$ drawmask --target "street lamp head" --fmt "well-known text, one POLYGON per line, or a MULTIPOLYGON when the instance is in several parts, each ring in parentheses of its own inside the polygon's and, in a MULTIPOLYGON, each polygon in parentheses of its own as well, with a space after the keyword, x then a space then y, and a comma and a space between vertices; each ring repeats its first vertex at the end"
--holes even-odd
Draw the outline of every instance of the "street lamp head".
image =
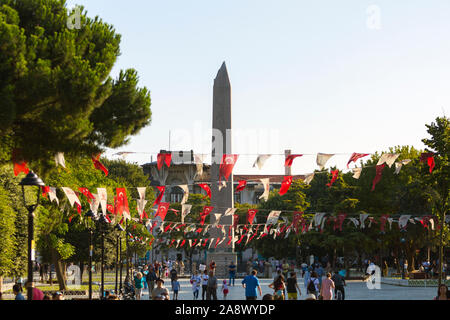
POLYGON ((108 222, 104 214, 102 214, 101 216, 100 214, 99 221, 100 223, 104 224, 108 223, 108 222))
POLYGON ((45 184, 34 172, 30 171, 21 181, 19 184, 19 185, 26 186, 45 186, 45 184))
POLYGON ((85 213, 85 217, 90 218, 91 218, 91 219, 95 217, 95 216, 94 212, 90 209, 85 213))

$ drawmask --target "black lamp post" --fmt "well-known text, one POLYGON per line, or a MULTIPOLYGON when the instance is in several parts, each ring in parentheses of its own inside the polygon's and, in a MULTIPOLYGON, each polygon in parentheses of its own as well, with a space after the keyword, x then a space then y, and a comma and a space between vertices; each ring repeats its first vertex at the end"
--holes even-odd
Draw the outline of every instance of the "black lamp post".
POLYGON ((107 223, 107 221, 104 215, 101 215, 99 219, 101 236, 101 294, 100 299, 104 299, 104 258, 105 248, 104 243, 105 231, 105 227, 107 223))
POLYGON ((24 204, 28 211, 28 278, 27 299, 32 301, 32 294, 33 272, 33 261, 35 260, 34 241, 34 212, 37 207, 39 203, 39 198, 41 186, 45 186, 44 182, 34 173, 31 171, 24 177, 19 184, 22 188, 23 198, 24 204), (37 196, 35 204, 27 204, 27 198, 25 190, 25 186, 31 186, 29 187, 37 186, 37 196))
MULTIPOLYGON (((116 255, 115 274, 115 291, 117 295, 118 283, 118 277, 119 261, 121 265, 121 252, 120 248, 121 238, 121 232, 124 231, 123 227, 119 224, 118 223, 115 227, 115 230, 119 232, 117 232, 116 241, 116 255)), ((121 285, 120 288, 121 290, 121 285)))
MULTIPOLYGON (((89 271, 89 300, 92 300, 92 267, 93 247, 93 230, 91 226, 89 226, 89 267, 88 265, 89 271)), ((88 210, 85 215, 85 217, 93 219, 95 216, 94 212, 92 210, 88 210)))

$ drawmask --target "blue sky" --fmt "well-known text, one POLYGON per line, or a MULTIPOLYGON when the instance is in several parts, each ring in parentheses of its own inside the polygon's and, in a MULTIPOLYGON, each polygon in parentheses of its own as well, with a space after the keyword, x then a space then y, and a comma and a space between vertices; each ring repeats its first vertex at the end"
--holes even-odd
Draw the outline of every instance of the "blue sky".
MULTIPOLYGON (((226 62, 232 86, 233 129, 237 132, 244 130, 255 130, 254 141, 235 138, 233 153, 253 154, 260 153, 283 153, 287 147, 294 153, 343 153, 380 151, 396 145, 411 145, 423 149, 421 139, 427 136, 425 125, 444 113, 449 114, 450 43, 448 39, 450 28, 450 0, 422 1, 418 0, 376 1, 355 0, 339 1, 326 0, 308 1, 215 1, 71 0, 68 5, 82 4, 91 16, 99 15, 104 21, 111 23, 122 36, 121 55, 113 71, 115 77, 120 69, 133 68, 138 70, 141 84, 152 92, 152 124, 133 137, 129 145, 107 152, 108 157, 118 151, 153 152, 168 148, 170 129, 172 133, 171 150, 191 150, 200 153, 210 153, 210 140, 206 131, 211 128, 213 80, 222 62, 226 62), (372 5, 379 9, 380 29, 369 28, 367 23, 374 15, 366 10, 372 5), (203 143, 195 134, 196 130, 204 133, 203 143)), ((261 171, 251 167, 257 156, 240 156, 234 173, 260 174, 284 174, 284 156, 272 157, 261 171)), ((294 174, 308 173, 316 169, 314 155, 295 159, 292 169, 294 174)), ((328 162, 343 170, 350 155, 339 155, 328 162)), ((150 161, 150 154, 128 155, 127 160, 141 164, 150 161)))

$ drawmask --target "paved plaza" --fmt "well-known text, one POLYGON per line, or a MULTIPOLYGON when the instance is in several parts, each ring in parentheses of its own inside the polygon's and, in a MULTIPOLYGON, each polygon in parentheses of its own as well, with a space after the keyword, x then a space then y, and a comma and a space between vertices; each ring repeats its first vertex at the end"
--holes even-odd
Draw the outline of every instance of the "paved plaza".
MULTIPOLYGON (((431 300, 436 296, 437 288, 433 287, 424 288, 422 287, 405 287, 381 284, 381 289, 368 289, 366 282, 358 281, 347 281, 346 292, 346 300, 431 300)), ((226 300, 245 300, 245 290, 241 284, 242 279, 236 279, 236 283, 234 287, 229 287, 229 293, 226 300)), ((180 279, 181 289, 178 300, 193 300, 192 287, 188 279, 180 279)), ((271 279, 260 279, 261 287, 263 295, 268 293, 272 294, 273 290, 267 286, 271 283, 271 279)), ((302 294, 298 300, 304 300, 306 296, 306 290, 302 280, 300 277, 299 284, 302 294)), ((170 279, 165 279, 165 287, 169 289, 171 300, 173 296, 170 283, 170 279)), ((221 285, 218 291, 218 299, 223 301, 223 296, 221 292, 221 285)), ((148 300, 148 290, 144 290, 143 300, 148 300)), ((198 297, 201 299, 201 289, 198 297)))

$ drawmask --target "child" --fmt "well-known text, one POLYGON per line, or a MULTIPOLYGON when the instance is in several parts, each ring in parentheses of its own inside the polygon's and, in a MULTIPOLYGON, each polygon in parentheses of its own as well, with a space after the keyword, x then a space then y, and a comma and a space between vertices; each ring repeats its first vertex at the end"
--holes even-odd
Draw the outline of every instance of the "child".
POLYGON ((200 287, 201 279, 198 275, 197 271, 194 271, 194 273, 191 278, 190 281, 191 285, 192 283, 192 288, 193 292, 194 300, 197 300, 198 298, 199 291, 200 287))
POLYGON ((180 284, 177 277, 175 277, 173 282, 172 280, 173 299, 174 300, 178 300, 178 293, 180 289, 180 284))
POLYGON ((227 295, 229 291, 228 288, 227 281, 225 280, 223 280, 222 290, 223 294, 224 300, 226 300, 227 295))

